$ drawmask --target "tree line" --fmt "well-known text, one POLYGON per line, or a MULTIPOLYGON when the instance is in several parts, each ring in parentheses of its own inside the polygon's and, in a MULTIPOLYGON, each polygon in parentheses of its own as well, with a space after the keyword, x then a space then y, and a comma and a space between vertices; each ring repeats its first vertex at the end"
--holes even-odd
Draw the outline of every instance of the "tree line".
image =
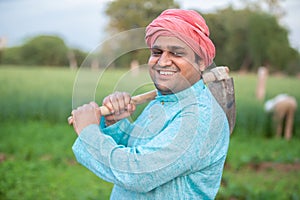
POLYGON ((220 11, 216 14, 206 14, 205 17, 211 31, 211 36, 216 46, 217 50, 216 63, 221 63, 229 65, 233 70, 256 71, 258 67, 263 66, 267 67, 272 71, 285 71, 289 73, 293 73, 297 70, 300 72, 299 52, 291 47, 288 38, 288 31, 278 23, 278 21, 276 17, 265 12, 259 11, 254 11, 248 8, 241 10, 235 10, 229 7, 229 8, 220 11))
POLYGON ((4 49, 0 53, 0 64, 25 65, 54 66, 69 66, 71 60, 76 60, 76 62, 82 62, 87 55, 87 53, 78 49, 74 49, 67 47, 63 39, 57 36, 53 35, 39 35, 29 39, 23 45, 4 49))
MULTIPOLYGON (((278 22, 284 13, 280 6, 280 0, 263 0, 261 1, 245 1, 245 7, 241 9, 235 9, 231 6, 224 9, 220 9, 213 13, 202 13, 198 11, 205 19, 210 29, 211 37, 216 47, 217 52, 215 60, 216 65, 228 65, 232 70, 255 71, 261 66, 265 66, 272 72, 285 72, 291 74, 300 73, 300 57, 299 53, 296 49, 292 48, 288 38, 288 30, 278 22), (270 9, 261 9, 265 7, 270 9)), ((110 2, 107 7, 106 13, 109 17, 110 21, 108 30, 112 33, 119 32, 134 28, 145 27, 166 8, 179 8, 180 6, 176 1, 164 0, 116 0, 110 2)), ((134 51, 120 57, 113 62, 114 66, 129 66, 130 60, 137 60, 141 63, 147 63, 147 57, 144 52, 140 53, 134 51)), ((124 41, 120 41, 122 48, 134 41, 127 41, 127 37, 124 41)), ((114 47, 109 50, 109 46, 104 49, 110 53, 119 51, 114 47)))
MULTIPOLYGON (((235 9, 231 6, 213 13, 201 13, 204 17, 210 29, 212 39, 216 46, 217 51, 215 62, 218 65, 227 65, 233 70, 256 71, 259 66, 267 66, 271 72, 275 72, 279 71, 291 74, 300 73, 300 56, 298 51, 291 47, 288 38, 288 30, 279 23, 280 15, 279 2, 266 0, 262 2, 268 2, 272 12, 268 12, 262 9, 256 4, 250 4, 241 9, 235 9)), ((19 47, 6 48, 0 55, 0 64, 42 65, 53 66, 66 66, 70 64, 70 59, 73 58, 80 64, 88 54, 78 49, 71 49, 67 47, 62 39, 56 36, 38 36, 28 41, 23 45, 19 47)), ((109 22, 106 32, 109 35, 132 29, 145 27, 164 10, 168 8, 180 8, 180 6, 176 1, 170 0, 117 0, 108 2, 105 13, 109 18, 109 22)), ((116 44, 104 45, 102 50, 100 49, 102 57, 99 61, 100 66, 106 57, 115 57, 111 65, 118 67, 129 67, 132 60, 136 60, 142 64, 147 63, 149 53, 147 49, 136 50, 120 55, 120 48, 128 47, 134 43, 134 37, 131 42, 126 38, 122 41, 115 41, 116 44)))

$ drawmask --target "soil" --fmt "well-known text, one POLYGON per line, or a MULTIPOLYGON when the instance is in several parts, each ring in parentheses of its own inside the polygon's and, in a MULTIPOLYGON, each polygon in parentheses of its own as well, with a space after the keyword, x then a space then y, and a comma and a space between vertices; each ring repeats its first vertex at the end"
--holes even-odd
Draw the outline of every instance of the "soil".
POLYGON ((300 162, 294 163, 282 163, 266 162, 262 162, 260 163, 250 163, 248 166, 252 169, 259 172, 260 171, 267 171, 271 169, 274 170, 278 171, 283 172, 297 171, 300 170, 300 162))
POLYGON ((5 161, 6 159, 6 155, 5 154, 0 152, 0 163, 5 161))
MULTIPOLYGON (((263 172, 271 170, 274 170, 279 172, 283 172, 300 171, 300 162, 290 163, 285 163, 267 162, 262 162, 258 163, 249 163, 242 167, 243 168, 249 169, 258 172, 263 172)), ((231 167, 226 162, 225 167, 225 169, 230 169, 231 167)))

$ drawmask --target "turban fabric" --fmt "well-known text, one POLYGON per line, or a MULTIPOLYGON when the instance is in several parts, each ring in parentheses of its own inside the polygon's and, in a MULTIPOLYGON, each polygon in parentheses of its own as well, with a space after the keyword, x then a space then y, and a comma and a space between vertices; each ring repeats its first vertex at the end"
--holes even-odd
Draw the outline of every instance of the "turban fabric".
POLYGON ((206 67, 212 64, 213 60, 215 56, 215 47, 213 43, 209 37, 209 29, 203 17, 195 11, 191 10, 173 9, 168 9, 163 12, 147 26, 145 39, 148 46, 151 48, 157 37, 162 36, 174 36, 186 43, 198 56, 203 60, 206 67))

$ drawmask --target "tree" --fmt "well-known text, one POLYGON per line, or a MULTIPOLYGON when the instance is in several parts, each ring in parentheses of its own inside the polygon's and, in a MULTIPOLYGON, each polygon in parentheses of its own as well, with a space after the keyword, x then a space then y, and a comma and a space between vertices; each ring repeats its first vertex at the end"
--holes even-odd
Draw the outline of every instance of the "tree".
POLYGON ((60 38, 56 36, 40 35, 42 36, 38 36, 31 39, 21 47, 21 56, 23 59, 23 64, 34 65, 63 66, 61 65, 65 66, 68 65, 68 61, 67 57, 68 49, 63 40, 60 38))
POLYGON ((12 47, 10 48, 6 48, 3 52, 3 60, 2 64, 28 65, 54 66, 68 66, 69 64, 70 53, 71 53, 75 60, 76 58, 76 63, 80 65, 86 57, 87 53, 82 51, 78 49, 70 49, 67 47, 62 39, 56 36, 46 35, 40 35, 30 39, 21 46, 12 47))
POLYGON ((108 30, 115 31, 119 32, 124 31, 131 29, 145 27, 156 17, 164 10, 168 8, 179 8, 178 4, 172 0, 116 0, 111 2, 107 5, 106 14, 110 17, 110 21, 109 25, 108 30))
POLYGON ((280 4, 282 2, 286 0, 255 0, 257 1, 249 0, 243 0, 242 3, 244 3, 245 7, 246 7, 255 11, 262 11, 264 10, 269 13, 273 16, 279 19, 285 15, 285 11, 283 9, 280 4))
POLYGON ((253 59, 253 63, 255 66, 264 65, 266 66, 271 65, 275 69, 282 70, 286 67, 288 63, 291 58, 292 53, 292 49, 289 44, 288 35, 287 30, 279 25, 276 18, 272 16, 265 13, 260 13, 253 15, 249 18, 249 29, 251 29, 248 34, 248 43, 249 53, 253 59))
POLYGON ((246 51, 247 49, 246 44, 248 27, 248 20, 249 12, 250 11, 246 10, 242 12, 234 10, 231 6, 226 9, 220 10, 216 13, 209 14, 203 15, 210 29, 210 36, 214 43, 216 47, 217 54, 216 55, 215 61, 217 64, 226 65, 230 66, 231 69, 235 70, 239 69, 243 62, 252 63, 248 58, 246 51))
POLYGON ((15 65, 22 64, 23 60, 23 58, 21 56, 21 47, 10 47, 12 48, 7 48, 3 51, 3 55, 1 64, 11 64, 15 65))
MULTIPOLYGON (((228 65, 234 70, 256 71, 259 66, 264 65, 268 66, 271 71, 276 71, 289 69, 290 70, 296 69, 297 63, 299 60, 299 53, 290 46, 288 38, 288 31, 278 23, 279 15, 276 15, 280 9, 280 0, 264 0, 261 5, 259 0, 252 6, 247 6, 243 9, 237 10, 230 7, 208 14, 203 14, 210 29, 212 39, 216 46, 217 52, 215 62, 219 65, 228 65), (263 5, 267 5, 269 9, 273 11, 271 14, 262 9, 263 5)), ((107 7, 106 13, 110 18, 109 29, 110 33, 114 33, 146 26, 165 9, 170 8, 178 8, 179 6, 173 1, 166 0, 160 1, 157 0, 153 1, 147 0, 143 1, 137 0, 116 0, 110 2, 107 7)), ((116 67, 123 66, 129 66, 129 62, 134 59, 138 60, 141 63, 145 63, 147 58, 146 53, 138 53, 141 51, 129 47, 136 42, 138 37, 131 35, 131 38, 127 38, 114 41, 104 45, 103 53, 103 57, 115 58, 113 63, 116 67), (131 49, 132 51, 125 54, 119 48, 131 49)), ((140 36, 139 39, 144 39, 140 36)))
POLYGON ((118 38, 112 42, 104 44, 101 53, 102 57, 116 58, 112 64, 117 67, 128 67, 132 60, 138 60, 140 64, 147 62, 148 56, 148 52, 142 49, 136 49, 137 43, 144 44, 144 32, 138 30, 144 28, 156 17, 164 10, 170 8, 179 8, 178 4, 172 0, 117 0, 109 2, 107 6, 106 13, 109 16, 110 20, 107 30, 110 34, 110 35, 126 31, 123 38, 119 37, 115 37, 118 38), (128 49, 131 51, 124 54, 124 49, 128 49), (130 31, 128 30, 138 29, 135 31, 130 31))
POLYGON ((300 53, 296 53, 294 49, 290 47, 287 30, 278 23, 278 19, 272 15, 262 11, 256 11, 247 8, 240 10, 235 10, 229 6, 229 8, 221 10, 213 14, 207 14, 205 17, 210 28, 212 40, 213 40, 217 48, 216 62, 228 65, 235 70, 241 69, 247 71, 256 71, 258 67, 264 65, 269 67, 271 71, 285 70, 293 61, 298 59, 300 53))
POLYGON ((69 51, 73 52, 75 58, 78 65, 79 66, 80 66, 87 56, 89 54, 79 49, 70 49, 69 51))

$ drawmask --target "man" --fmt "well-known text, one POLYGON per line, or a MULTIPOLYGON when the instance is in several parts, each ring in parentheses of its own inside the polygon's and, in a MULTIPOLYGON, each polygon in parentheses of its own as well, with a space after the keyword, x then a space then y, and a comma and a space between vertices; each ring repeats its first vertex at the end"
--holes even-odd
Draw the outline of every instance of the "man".
POLYGON ((276 137, 280 138, 283 133, 286 140, 290 140, 292 137, 295 113, 297 109, 297 102, 295 97, 287 95, 288 94, 280 94, 275 97, 265 102, 265 109, 268 113, 272 113, 273 115, 273 122, 275 126, 276 124, 276 137))
POLYGON ((225 114, 201 78, 202 71, 212 64, 215 53, 215 48, 209 37, 209 30, 204 20, 197 12, 189 10, 171 9, 165 11, 146 28, 146 42, 152 52, 148 62, 150 75, 157 89, 157 96, 155 100, 151 101, 134 123, 130 123, 126 118, 135 111, 135 106, 129 102, 131 98, 129 94, 121 92, 114 93, 104 99, 103 104, 114 114, 103 117, 97 109, 98 105, 94 102, 82 106, 72 112, 74 129, 79 136, 72 147, 78 161, 104 180, 114 183, 111 199, 214 199, 219 188, 224 164, 229 144, 229 125, 225 114))

